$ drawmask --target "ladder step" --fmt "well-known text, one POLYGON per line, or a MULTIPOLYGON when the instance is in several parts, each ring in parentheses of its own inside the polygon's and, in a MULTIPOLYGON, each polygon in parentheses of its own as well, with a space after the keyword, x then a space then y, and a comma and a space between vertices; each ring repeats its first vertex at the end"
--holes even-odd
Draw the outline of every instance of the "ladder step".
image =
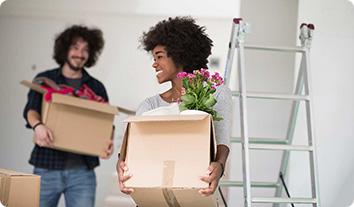
MULTIPOLYGON (((258 188, 277 188, 278 186, 279 185, 275 182, 258 182, 254 181, 252 182, 251 183, 251 187, 258 188)), ((227 181, 221 180, 220 182, 220 186, 227 187, 243 187, 243 181, 227 181)))
POLYGON ((261 50, 272 51, 289 52, 298 52, 303 53, 307 50, 301 47, 295 46, 297 47, 277 47, 261 46, 249 45, 245 45, 244 48, 246 49, 261 50))
POLYGON ((304 204, 317 203, 317 199, 311 198, 290 198, 272 197, 274 198, 268 197, 256 197, 252 198, 252 203, 293 203, 304 204))
MULTIPOLYGON (((287 140, 278 139, 272 138, 264 138, 254 137, 250 137, 249 139, 249 143, 260 144, 286 144, 288 143, 287 140)), ((230 141, 232 142, 230 143, 241 143, 241 138, 239 137, 231 137, 230 141)))
MULTIPOLYGON (((250 92, 245 95, 249 98, 267 99, 290 100, 309 100, 309 96, 305 95, 298 95, 284 94, 272 93, 250 92)), ((232 95, 237 97, 241 96, 241 93, 238 91, 232 91, 232 95)))
POLYGON ((300 151, 312 151, 313 149, 313 147, 312 146, 302 145, 285 145, 279 144, 277 145, 273 144, 250 144, 249 147, 250 149, 265 150, 283 150, 300 151))

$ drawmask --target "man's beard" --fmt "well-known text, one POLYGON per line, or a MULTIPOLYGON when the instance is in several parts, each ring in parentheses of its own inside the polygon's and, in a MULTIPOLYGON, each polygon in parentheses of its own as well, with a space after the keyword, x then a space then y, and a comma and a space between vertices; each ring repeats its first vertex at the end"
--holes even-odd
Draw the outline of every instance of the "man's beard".
POLYGON ((82 67, 76 67, 72 64, 71 63, 68 58, 66 61, 66 62, 71 70, 76 71, 76 72, 81 70, 84 68, 82 67))

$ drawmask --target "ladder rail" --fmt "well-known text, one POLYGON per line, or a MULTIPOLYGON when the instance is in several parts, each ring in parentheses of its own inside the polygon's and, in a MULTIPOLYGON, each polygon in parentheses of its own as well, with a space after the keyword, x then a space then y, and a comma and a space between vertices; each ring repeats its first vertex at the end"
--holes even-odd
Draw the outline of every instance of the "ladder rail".
MULTIPOLYGON (((319 195, 318 188, 319 190, 318 181, 318 175, 317 162, 316 141, 314 135, 313 115, 312 112, 312 102, 306 102, 306 113, 307 117, 308 133, 308 141, 310 146, 314 146, 314 150, 309 154, 311 180, 312 184, 311 186, 312 192, 312 197, 318 199, 318 203, 319 201, 319 195)), ((309 51, 305 53, 306 57, 306 66, 304 75, 305 81, 304 90, 305 88, 305 93, 311 95, 312 90, 310 82, 311 80, 310 71, 307 69, 310 67, 309 58, 309 51)), ((313 203, 313 207, 318 207, 317 203, 313 203)))
POLYGON ((241 133, 242 147, 243 170, 243 180, 244 184, 243 188, 244 192, 244 207, 251 207, 251 182, 250 178, 249 147, 248 125, 247 114, 247 104, 246 106, 247 99, 246 92, 247 94, 246 85, 245 73, 244 54, 243 41, 238 41, 237 46, 239 50, 238 61, 239 84, 239 88, 241 92, 239 100, 240 104, 241 133))
POLYGON ((232 29, 231 34, 229 48, 227 56, 227 58, 224 75, 224 83, 225 85, 229 85, 230 83, 230 79, 232 66, 235 50, 236 45, 234 44, 230 44, 236 42, 237 35, 235 33, 236 27, 238 27, 237 23, 236 25, 234 20, 232 24, 232 29))
MULTIPOLYGON (((309 70, 310 66, 309 62, 310 42, 311 44, 312 37, 313 27, 311 30, 305 31, 302 30, 300 36, 301 44, 305 51, 302 56, 299 72, 296 85, 295 94, 300 94, 303 90, 308 97, 311 93, 311 81, 309 78, 309 70), (305 38, 306 34, 310 37, 305 38)), ((310 173, 311 179, 311 192, 313 198, 317 198, 317 202, 313 206, 320 206, 319 193, 318 176, 317 161, 315 139, 313 135, 314 130, 313 127, 311 109, 311 105, 310 101, 305 103, 306 111, 306 115, 308 138, 308 145, 313 147, 313 151, 309 152, 310 173)), ((287 141, 292 144, 296 120, 299 107, 299 102, 295 102, 292 107, 291 116, 287 133, 287 141)), ((289 157, 290 156, 289 151, 285 151, 283 154, 281 163, 280 172, 286 175, 289 157)), ((282 193, 282 186, 278 186, 276 189, 275 196, 280 197, 282 193)), ((273 207, 279 207, 279 204, 274 204, 273 207)), ((277 182, 281 182, 279 177, 277 182)))
MULTIPOLYGON (((297 101, 292 103, 291 113, 288 126, 286 136, 286 140, 290 145, 293 141, 297 119, 300 103, 301 102, 297 101)), ((297 79, 295 87, 294 94, 301 94, 303 90, 304 74, 305 60, 306 56, 302 55, 301 61, 297 77, 297 79)), ((279 171, 281 173, 285 176, 287 175, 287 169, 290 153, 289 151, 284 151, 282 156, 281 165, 279 171)), ((282 186, 279 186, 276 190, 275 195, 276 197, 280 197, 282 193, 282 186)), ((279 205, 274 203, 273 207, 278 207, 279 205)), ((281 181, 279 176, 277 182, 280 183, 281 181)))

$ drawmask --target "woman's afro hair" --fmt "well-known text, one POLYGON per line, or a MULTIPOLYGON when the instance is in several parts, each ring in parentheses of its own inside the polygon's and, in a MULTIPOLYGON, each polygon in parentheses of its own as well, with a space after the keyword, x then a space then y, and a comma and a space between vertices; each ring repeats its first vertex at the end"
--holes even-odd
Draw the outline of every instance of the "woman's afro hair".
POLYGON ((197 25, 192 17, 179 17, 171 18, 171 17, 166 20, 160 21, 147 32, 144 32, 140 41, 143 48, 147 51, 152 51, 156 46, 160 45, 165 47, 167 53, 178 67, 182 67, 185 72, 191 72, 194 70, 198 70, 202 68, 207 68, 208 58, 211 53, 212 41, 205 32, 205 27, 197 25))

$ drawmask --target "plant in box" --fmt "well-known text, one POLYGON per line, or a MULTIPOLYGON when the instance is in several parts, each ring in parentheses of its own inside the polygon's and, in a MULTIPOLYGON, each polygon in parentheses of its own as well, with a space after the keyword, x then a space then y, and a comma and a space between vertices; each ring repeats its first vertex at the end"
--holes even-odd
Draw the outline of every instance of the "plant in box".
POLYGON ((196 70, 191 73, 181 72, 177 74, 177 77, 182 79, 184 91, 184 93, 181 97, 181 102, 179 106, 181 111, 188 110, 198 110, 206 112, 212 115, 214 121, 218 121, 224 119, 217 114, 213 107, 218 102, 213 95, 215 92, 217 87, 223 84, 223 80, 217 71, 212 75, 205 69, 199 69, 201 70, 196 70))

